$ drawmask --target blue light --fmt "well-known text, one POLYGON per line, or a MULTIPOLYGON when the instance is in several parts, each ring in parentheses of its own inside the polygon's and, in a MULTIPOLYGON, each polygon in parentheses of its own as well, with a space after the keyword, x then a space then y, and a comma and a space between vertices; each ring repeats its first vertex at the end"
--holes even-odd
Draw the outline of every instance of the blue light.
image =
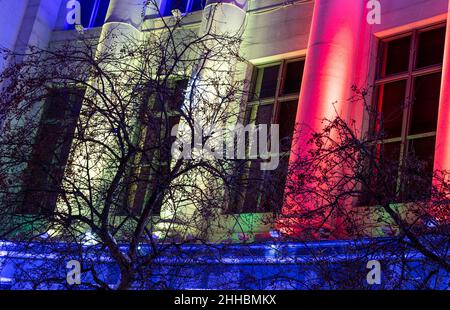
MULTIPOLYGON (((341 267, 353 263, 355 269, 365 273, 366 259, 375 259, 392 266, 385 271, 394 282, 399 273, 397 267, 400 255, 407 266, 408 274, 403 275, 409 279, 422 279, 429 271, 437 267, 431 262, 427 262, 425 257, 413 249, 400 253, 396 253, 398 239, 390 238, 381 238, 377 239, 343 240, 306 242, 284 242, 252 244, 215 244, 211 246, 207 244, 182 244, 168 249, 166 244, 155 245, 164 249, 162 254, 152 260, 154 274, 148 279, 148 285, 155 289, 152 285, 163 283, 174 289, 216 289, 225 285, 229 289, 304 289, 302 281, 314 282, 319 287, 325 289, 333 288, 316 272, 322 268, 321 262, 326 262, 330 273, 338 279, 331 285, 344 288, 349 275, 342 272, 341 267), (367 253, 367 246, 376 241, 375 252, 367 253), (278 277, 274 287, 272 276, 278 277), (237 282, 224 283, 231 278, 237 282), (378 250, 381 244, 386 245, 378 250)), ((59 243, 14 244, 0 241, 0 271, 0 289, 20 289, 21 283, 31 275, 16 275, 11 267, 16 263, 27 269, 45 265, 49 272, 55 272, 54 278, 58 276, 57 271, 62 272, 61 281, 65 281, 65 265, 58 265, 66 257, 77 257, 79 249, 78 245, 59 243), (74 250, 73 256, 67 254, 74 250)), ((105 249, 103 253, 101 244, 83 246, 82 260, 98 270, 100 275, 114 288, 119 276, 118 267, 105 249)), ((437 288, 442 289, 448 281, 448 276, 443 270, 435 275, 437 288)), ((139 244, 139 256, 144 257, 152 254, 155 248, 148 244, 139 244)), ((121 251, 128 252, 129 245, 124 244, 119 247, 121 251)), ((384 283, 388 289, 390 282, 384 283)), ((410 288, 406 282, 404 288, 410 288)))
POLYGON ((206 1, 207 0, 166 0, 161 3, 160 12, 161 10, 161 15, 165 16, 169 16, 172 15, 172 10, 178 10, 184 15, 188 13, 201 10, 205 7, 206 1))
MULTIPOLYGON (((80 4, 81 8, 81 24, 84 28, 88 28, 99 27, 103 25, 105 20, 107 11, 109 6, 110 0, 78 0, 80 4)), ((75 25, 71 25, 66 23, 65 30, 71 30, 75 29, 75 25)))
POLYGON ((270 230, 270 231, 269 233, 272 238, 279 238, 280 236, 280 235, 279 231, 275 230, 270 230))

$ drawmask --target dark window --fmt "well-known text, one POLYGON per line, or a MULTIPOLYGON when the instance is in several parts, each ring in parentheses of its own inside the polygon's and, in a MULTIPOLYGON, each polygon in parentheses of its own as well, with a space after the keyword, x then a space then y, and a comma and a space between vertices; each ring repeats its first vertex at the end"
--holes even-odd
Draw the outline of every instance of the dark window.
MULTIPOLYGON (((391 163, 399 168, 386 169, 386 178, 391 178, 392 182, 386 182, 398 196, 398 201, 411 201, 415 199, 423 199, 429 196, 431 185, 431 178, 435 148, 434 147, 437 123, 442 70, 443 55, 445 40, 445 27, 437 26, 432 28, 416 30, 405 36, 398 39, 388 40, 382 43, 383 60, 380 66, 381 70, 377 82, 377 103, 379 115, 377 116, 374 128, 376 133, 382 133, 383 139, 379 154, 383 164, 391 163)), ((379 176, 378 185, 382 184, 379 176)), ((387 190, 386 186, 379 191, 387 190)))
POLYGON ((398 175, 399 169, 400 160, 401 144, 400 142, 383 143, 381 149, 381 159, 380 164, 385 173, 383 175, 383 179, 382 181, 386 183, 378 189, 381 194, 387 189, 390 190, 389 195, 391 197, 397 197, 397 186, 398 180, 396 176, 398 175))
POLYGON ((286 68, 286 74, 284 80, 284 85, 283 94, 286 94, 299 93, 301 84, 305 61, 296 61, 295 62, 291 62, 287 63, 286 68))
POLYGON ((404 80, 380 85, 381 112, 382 122, 382 126, 387 138, 397 137, 401 135, 402 128, 402 124, 403 110, 405 106, 405 101, 406 81, 404 80))
POLYGON ((281 151, 286 152, 290 150, 291 146, 291 141, 294 130, 298 103, 298 100, 294 100, 292 101, 288 101, 280 103, 279 122, 279 127, 280 145, 281 151))
POLYGON ((411 36, 407 36, 399 39, 394 40, 386 42, 385 46, 384 63, 382 69, 382 75, 389 75, 404 72, 408 70, 410 54, 411 42, 411 36))
POLYGON ((371 205, 375 205, 383 203, 387 200, 390 202, 394 202, 398 201, 398 178, 396 177, 399 173, 399 169, 401 145, 401 142, 386 142, 375 145, 370 151, 372 152, 369 156, 362 160, 367 160, 367 164, 361 173, 361 182, 364 190, 360 198, 359 203, 364 206, 371 205), (372 162, 372 156, 376 156, 377 160, 372 162), (383 173, 379 173, 380 169, 383 173))
MULTIPOLYGON (((264 173, 261 171, 260 166, 261 160, 252 160, 250 163, 249 168, 247 169, 245 177, 243 179, 242 184, 245 189, 244 199, 242 209, 238 211, 241 213, 246 213, 258 211, 259 212, 263 212, 266 210, 261 210, 260 199, 260 195, 262 191, 262 187, 264 179, 264 173)), ((236 188, 238 194, 240 194, 239 188, 236 188)))
POLYGON ((416 61, 416 68, 420 68, 432 65, 442 64, 443 60, 444 49, 445 43, 445 35, 446 27, 441 27, 430 31, 420 32, 418 42, 419 43, 417 60, 416 61))
POLYGON ((176 110, 180 108, 184 100, 184 98, 188 85, 188 79, 181 79, 167 85, 167 83, 160 85, 156 86, 156 88, 150 92, 156 96, 155 101, 154 110, 159 111, 167 111, 176 110))
MULTIPOLYGON (((182 105, 188 81, 187 79, 181 79, 170 83, 167 87, 158 86, 149 99, 147 117, 142 117, 141 130, 139 139, 143 140, 143 148, 139 153, 136 159, 135 167, 130 171, 127 178, 129 184, 124 198, 129 210, 134 214, 138 214, 149 200, 151 195, 169 173, 171 158, 171 147, 176 137, 171 136, 171 131, 173 127, 179 123, 180 118, 178 110, 182 105), (155 105, 151 107, 154 101, 155 105)), ((155 203, 152 211, 152 215, 159 215, 161 210, 162 198, 155 203)), ((128 213, 120 209, 119 213, 128 213)), ((145 110, 147 105, 142 106, 145 110)))
POLYGON ((409 140, 408 151, 408 156, 406 160, 408 162, 406 174, 408 177, 404 182, 406 189, 402 194, 405 196, 401 198, 404 201, 416 201, 426 199, 430 197, 433 172, 435 141, 435 136, 431 137, 409 140))
POLYGON ((189 1, 187 0, 168 0, 166 3, 166 10, 164 15, 171 15, 172 10, 178 9, 179 10, 183 13, 186 13, 188 10, 188 6, 187 8, 189 1))
POLYGON ((279 165, 275 170, 267 171, 261 170, 261 159, 253 159, 246 161, 237 161, 239 179, 236 186, 236 197, 231 200, 233 204, 230 208, 229 212, 275 212, 281 208, 283 201, 284 187, 288 170, 289 153, 294 129, 299 96, 304 66, 304 60, 291 60, 256 68, 253 87, 254 91, 253 101, 248 102, 244 118, 245 124, 253 123, 270 125, 275 124, 279 125, 280 142, 279 165))
POLYGON ((272 116, 273 112, 273 104, 260 105, 257 111, 257 115, 256 122, 254 122, 258 125, 262 124, 266 124, 266 125, 271 123, 272 116))
POLYGON ((278 168, 274 170, 269 170, 264 172, 264 181, 263 185, 261 189, 261 195, 260 210, 267 212, 279 212, 282 208, 285 185, 288 172, 289 154, 280 155, 278 168))
POLYGON ((68 159, 73 138, 81 107, 84 91, 79 89, 55 89, 50 92, 45 104, 40 124, 31 156, 25 173, 24 192, 24 199, 22 207, 19 209, 19 213, 38 214, 44 212, 52 212, 55 208, 60 189, 65 167, 68 159))
POLYGON ((397 169, 397 167, 399 163, 400 157, 401 143, 399 142, 392 142, 390 143, 383 143, 381 146, 381 160, 386 163, 394 163, 394 165, 397 169))
POLYGON ((259 69, 258 72, 258 78, 261 79, 261 85, 260 83, 259 93, 255 99, 258 98, 260 99, 274 97, 275 95, 278 83, 278 77, 280 65, 274 65, 276 66, 271 66, 259 69))
POLYGON ((184 14, 196 11, 203 10, 206 4, 206 0, 168 0, 164 2, 163 3, 161 8, 162 10, 161 11, 163 16, 168 16, 172 15, 172 10, 178 9, 177 10, 184 14))
POLYGON ((418 134, 436 131, 440 93, 441 77, 441 72, 433 74, 417 77, 414 81, 414 96, 413 101, 410 134, 418 134))
MULTIPOLYGON (((105 20, 110 1, 111 0, 79 0, 81 9, 81 25, 86 28, 99 27, 103 25, 105 20)), ((75 25, 67 25, 67 29, 74 29, 75 25)))
POLYGON ((99 0, 101 1, 97 1, 95 13, 91 15, 90 23, 89 27, 98 27, 103 25, 104 24, 109 5, 110 1, 111 0, 99 0))
POLYGON ((192 12, 196 11, 203 10, 206 4, 206 0, 190 0, 193 2, 192 5, 192 10, 191 10, 192 12))

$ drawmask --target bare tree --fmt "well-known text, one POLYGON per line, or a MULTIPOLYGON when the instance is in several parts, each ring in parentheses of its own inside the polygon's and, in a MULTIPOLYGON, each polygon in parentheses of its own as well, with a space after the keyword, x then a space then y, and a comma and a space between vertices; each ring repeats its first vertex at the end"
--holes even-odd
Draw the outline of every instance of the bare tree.
MULTIPOLYGON (((87 285, 103 288, 149 287, 159 256, 174 254, 184 242, 206 242, 208 229, 217 214, 226 208, 227 187, 236 173, 233 164, 226 159, 213 160, 205 156, 171 156, 199 146, 195 136, 200 134, 200 148, 210 141, 211 124, 226 124, 239 117, 240 107, 238 98, 243 92, 244 82, 230 64, 243 59, 239 57, 240 33, 218 33, 210 22, 200 34, 183 27, 183 17, 171 21, 161 20, 163 28, 142 41, 114 30, 103 34, 99 42, 85 33, 68 42, 56 44, 45 50, 32 47, 25 53, 20 55, 4 51, 4 56, 11 59, 12 65, 1 74, 0 81, 4 87, 0 98, 2 128, 0 169, 1 225, 1 238, 22 244, 27 251, 32 251, 31 242, 58 256, 56 265, 64 270, 66 262, 74 258, 82 263, 87 285), (113 280, 104 275, 96 260, 106 254, 120 275, 113 280), (184 143, 173 144, 178 139, 184 143)), ((64 284, 65 274, 54 275, 54 265, 37 264, 35 272, 25 271, 34 287, 55 283, 64 284)), ((215 20, 213 9, 210 20, 215 20)))
POLYGON ((326 259, 316 261, 322 279, 328 279, 332 283, 331 287, 357 288, 363 286, 360 279, 365 279, 365 263, 377 257, 391 269, 386 276, 389 280, 384 283, 384 288, 411 288, 422 289, 434 286, 427 281, 440 272, 448 273, 450 269, 448 253, 450 241, 448 225, 449 171, 433 171, 432 158, 423 158, 411 151, 399 161, 399 153, 389 152, 383 121, 390 117, 374 109, 367 101, 367 90, 354 87, 354 95, 348 104, 362 105, 371 126, 366 132, 360 130, 354 121, 345 120, 337 112, 335 119, 323 119, 323 128, 319 133, 301 129, 294 133, 294 137, 306 139, 308 147, 300 152, 291 154, 291 163, 286 184, 284 215, 280 216, 279 228, 294 241, 305 242, 320 239, 351 239, 347 262, 337 268, 326 259), (365 242, 364 238, 370 238, 370 242, 365 242))
POLYGON ((379 257, 392 267, 385 274, 384 288, 428 288, 436 275, 450 270, 448 259, 449 233, 448 226, 449 184, 447 171, 431 171, 429 165, 412 153, 401 162, 384 152, 383 117, 366 102, 366 90, 356 89, 352 104, 362 104, 377 129, 362 133, 354 123, 339 117, 323 120, 323 130, 306 137, 303 131, 294 132, 294 141, 299 137, 308 141, 308 150, 298 154, 292 151, 287 180, 283 168, 261 174, 254 171, 261 160, 236 159, 218 156, 224 152, 220 145, 234 133, 214 131, 219 127, 242 122, 244 109, 241 104, 248 88, 233 63, 246 61, 240 55, 241 31, 234 33, 218 33, 211 22, 199 34, 183 26, 183 17, 169 22, 161 18, 162 28, 143 40, 116 31, 104 32, 99 41, 86 33, 77 35, 76 40, 55 44, 46 50, 30 47, 24 55, 3 51, 11 64, 0 76, 1 93, 0 98, 0 239, 14 242, 19 249, 35 256, 32 261, 19 260, 15 265, 26 288, 71 287, 66 281, 66 263, 72 259, 81 262, 83 286, 106 289, 155 288, 182 288, 202 274, 217 273, 216 288, 248 287, 253 288, 365 288, 366 262, 379 257), (230 241, 228 228, 219 215, 241 211, 244 187, 249 198, 259 190, 266 209, 272 211, 282 234, 267 245, 279 262, 290 261, 270 270, 258 261, 259 247, 246 246, 248 232, 236 222, 234 232, 242 230, 240 253, 248 256, 247 264, 261 264, 260 274, 241 270, 239 280, 231 269, 213 267, 229 260, 235 248, 209 243, 211 231, 224 231, 219 241, 230 241), (310 246, 313 240, 350 239, 342 249, 310 246), (299 253, 292 250, 291 240, 310 258, 306 264, 297 260, 299 253), (388 238, 373 238, 375 229, 388 238))

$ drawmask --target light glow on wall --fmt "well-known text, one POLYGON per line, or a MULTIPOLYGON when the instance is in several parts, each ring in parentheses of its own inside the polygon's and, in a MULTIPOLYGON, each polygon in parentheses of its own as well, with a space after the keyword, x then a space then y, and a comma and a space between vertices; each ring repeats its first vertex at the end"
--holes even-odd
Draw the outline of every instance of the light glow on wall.
MULTIPOLYGON (((345 119, 351 108, 348 103, 351 93, 356 67, 356 60, 358 56, 358 51, 363 50, 363 41, 360 37, 360 33, 366 24, 366 1, 355 1, 351 3, 345 0, 328 1, 324 0, 317 0, 315 3, 304 73, 296 119, 296 126, 293 141, 290 162, 291 167, 299 156, 304 156, 310 147, 308 143, 312 133, 321 131, 323 127, 322 119, 333 120, 338 114, 345 119)), ((282 216, 276 225, 283 234, 294 235, 301 235, 304 225, 309 227, 322 223, 321 218, 306 220, 300 219, 297 215, 317 207, 312 205, 299 205, 294 195, 286 192, 286 201, 282 211, 282 216)), ((295 182, 295 170, 288 181, 295 182)), ((328 222, 322 228, 332 230, 328 222)))

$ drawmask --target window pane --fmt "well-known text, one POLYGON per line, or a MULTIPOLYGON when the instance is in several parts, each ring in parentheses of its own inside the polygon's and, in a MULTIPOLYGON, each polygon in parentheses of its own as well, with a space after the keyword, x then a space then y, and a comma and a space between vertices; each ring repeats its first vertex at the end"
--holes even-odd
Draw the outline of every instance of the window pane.
POLYGON ((300 91, 301 83, 303 75, 304 67, 304 62, 303 60, 301 61, 291 62, 286 65, 286 73, 284 83, 284 89, 283 93, 286 94, 298 93, 300 91))
POLYGON ((181 108, 183 104, 185 97, 186 92, 188 85, 188 80, 177 80, 169 84, 170 85, 164 84, 158 85, 156 90, 154 90, 156 98, 155 99, 154 109, 157 111, 162 111, 177 110, 181 108))
POLYGON ((289 151, 291 146, 291 140, 294 129, 296 117, 297 108, 298 104, 298 99, 293 101, 285 102, 280 103, 279 120, 280 136, 280 140, 281 144, 280 147, 281 151, 289 151))
POLYGON ((251 212, 272 212, 279 211, 282 206, 284 192, 284 188, 288 171, 289 156, 284 156, 279 158, 279 164, 276 169, 269 171, 261 171, 261 160, 251 160, 250 167, 247 175, 243 180, 243 185, 245 189, 245 197, 243 203, 243 209, 240 211, 244 213, 251 212))
POLYGON ((410 127, 410 134, 417 134, 435 131, 437 126, 438 110, 440 93, 441 73, 437 73, 430 75, 422 76, 415 79, 414 88, 414 100, 412 110, 412 117, 410 127))
MULTIPOLYGON (((256 120, 256 125, 268 125, 267 128, 269 130, 271 122, 273 109, 273 105, 271 104, 267 104, 269 105, 260 105, 258 108, 256 120)), ((257 143, 261 143, 260 139, 257 143)), ((260 148, 260 144, 258 144, 259 146, 260 148)))
POLYGON ((372 155, 377 156, 377 162, 373 161, 374 156, 371 158, 367 157, 366 169, 361 172, 364 181, 359 203, 360 205, 369 206, 377 205, 386 202, 394 202, 397 198, 397 183, 401 145, 399 141, 394 143, 387 143, 378 145, 373 150, 372 155))
POLYGON ((445 40, 445 27, 441 27, 430 31, 424 32, 419 35, 419 43, 417 61, 416 67, 419 68, 442 63, 443 59, 445 40))
POLYGON ((55 208, 58 196, 59 187, 62 180, 69 155, 81 107, 84 94, 84 90, 80 89, 56 89, 51 91, 46 101, 42 117, 31 156, 25 175, 24 196, 23 206, 17 211, 20 213, 29 213, 36 214, 40 212, 50 212, 55 208))
MULTIPOLYGON (((110 0, 79 0, 81 9, 81 25, 86 28, 99 27, 103 25, 104 23, 110 0)), ((75 25, 66 24, 65 29, 71 30, 75 29, 75 25)))
POLYGON ((408 70, 410 53, 411 37, 407 36, 402 38, 387 42, 386 45, 386 57, 384 65, 385 65, 385 70, 381 75, 389 75, 406 71, 408 70))
POLYGON ((181 80, 177 80, 172 91, 172 98, 170 98, 169 108, 172 109, 176 110, 182 107, 185 97, 185 96, 189 81, 187 79, 183 79, 181 80))
POLYGON ((196 11, 203 10, 205 6, 206 0, 193 0, 192 8, 192 12, 196 11))
POLYGON ((429 137, 427 138, 415 139, 409 141, 409 147, 408 158, 406 162, 404 176, 405 180, 404 189, 404 201, 414 201, 426 199, 430 197, 434 161, 435 137, 429 137))
POLYGON ((252 112, 254 108, 254 106, 248 106, 244 114, 242 119, 241 117, 241 123, 244 125, 250 124, 252 120, 252 112))
POLYGON ((390 191, 386 193, 386 197, 391 197, 391 198, 396 196, 397 188, 398 172, 400 160, 400 156, 401 144, 399 141, 394 143, 388 143, 381 145, 381 163, 382 171, 376 173, 378 181, 378 190, 382 192, 390 191))
POLYGON ((266 171, 264 178, 263 190, 261 194, 261 200, 259 208, 260 212, 280 212, 283 204, 284 190, 287 176, 288 172, 289 156, 279 156, 279 164, 277 168, 273 170, 266 171))
POLYGON ((398 81, 396 82, 390 83, 380 86, 379 94, 381 98, 382 102, 381 111, 381 120, 380 129, 384 130, 385 136, 387 138, 399 137, 401 135, 402 127, 402 122, 403 110, 405 99, 406 81, 398 81))
POLYGON ((186 13, 187 3, 188 5, 188 0, 170 0, 168 1, 167 1, 165 10, 164 15, 164 16, 168 16, 172 14, 172 10, 178 9, 179 10, 183 13, 186 13))
POLYGON ((98 2, 98 8, 95 17, 93 21, 93 27, 98 27, 103 25, 106 17, 107 12, 109 5, 110 0, 102 0, 98 2))
POLYGON ((409 142, 409 155, 414 157, 418 160, 423 161, 425 172, 432 172, 433 166, 434 157, 435 143, 435 136, 431 137, 423 138, 411 140, 409 142))
POLYGON ((261 188, 264 178, 263 172, 260 168, 261 160, 251 160, 250 165, 248 169, 248 174, 242 179, 242 184, 245 190, 245 197, 244 199, 242 213, 255 212, 258 208, 259 202, 260 200, 261 188))
POLYGON ((381 145, 381 149, 382 161, 385 163, 395 163, 395 166, 397 166, 399 161, 400 155, 400 142, 396 142, 392 143, 385 143, 381 145))
POLYGON ((276 66, 267 67, 259 71, 263 74, 261 83, 261 87, 259 95, 259 98, 266 98, 273 97, 275 96, 278 78, 278 76, 280 65, 274 65, 276 66))
POLYGON ((272 113, 273 109, 273 105, 271 104, 267 104, 263 105, 260 105, 258 108, 257 116, 256 121, 256 125, 262 124, 266 124, 267 125, 271 124, 272 113))

